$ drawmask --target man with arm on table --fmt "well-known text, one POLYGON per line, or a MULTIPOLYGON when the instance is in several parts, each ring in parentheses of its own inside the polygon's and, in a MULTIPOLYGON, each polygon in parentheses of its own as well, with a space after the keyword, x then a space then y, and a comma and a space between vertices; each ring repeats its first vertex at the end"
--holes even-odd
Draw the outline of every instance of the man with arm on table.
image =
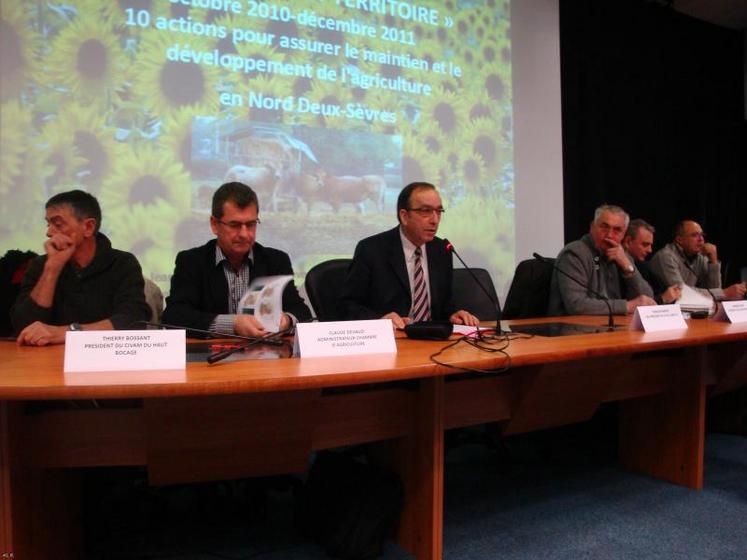
POLYGON ((644 279, 651 287, 655 295, 655 299, 658 304, 670 304, 676 302, 681 295, 682 289, 680 285, 663 286, 650 270, 650 263, 646 259, 652 251, 654 239, 655 228, 644 220, 640 219, 634 219, 630 223, 623 241, 624 249, 636 260, 636 266, 644 279))
POLYGON ((629 221, 629 216, 622 208, 612 205, 602 205, 596 209, 589 233, 565 246, 557 257, 556 266, 579 282, 574 281, 556 270, 552 273, 549 315, 605 315, 609 312, 607 303, 593 292, 606 298, 613 314, 622 315, 633 312, 636 307, 643 305, 655 305, 651 288, 644 280, 621 244, 629 221))
POLYGON ((44 245, 46 254, 35 259, 24 276, 18 298, 10 314, 20 344, 41 345, 65 343, 65 333, 69 330, 98 330, 125 329, 151 316, 144 295, 144 282, 140 265, 132 254, 112 248, 109 239, 99 231, 101 224, 101 210, 96 198, 80 189, 54 195, 46 204, 47 240, 44 245))
MULTIPOLYGON (((176 258, 175 271, 171 280, 171 287, 163 317, 165 323, 191 328, 245 336, 257 337, 268 334, 258 320, 252 315, 238 313, 238 304, 254 277, 293 274, 290 258, 286 253, 256 243, 257 226, 260 222, 257 196, 251 188, 241 183, 231 182, 220 186, 213 195, 210 227, 217 238, 202 246, 180 252, 176 258)), ((310 320, 311 314, 292 281, 286 285, 282 299, 284 311, 279 329, 285 330, 299 321, 310 320)))
POLYGON ((678 284, 686 284, 696 289, 703 294, 716 300, 738 300, 743 298, 746 292, 744 283, 733 284, 727 288, 721 289, 721 264, 718 260, 717 249, 714 244, 705 242, 705 235, 699 224, 691 220, 684 220, 675 225, 674 241, 668 244, 655 254, 651 262, 651 270, 659 281, 667 285, 678 284))
POLYGON ((424 182, 415 182, 406 186, 399 195, 397 206, 399 226, 360 241, 357 246, 345 280, 341 300, 345 315, 350 319, 370 319, 387 318, 392 320, 394 327, 403 328, 407 323, 425 320, 448 320, 456 324, 477 325, 479 320, 467 311, 452 309, 452 280, 453 268, 451 252, 447 251, 443 240, 435 236, 444 210, 440 197, 434 185, 424 182))

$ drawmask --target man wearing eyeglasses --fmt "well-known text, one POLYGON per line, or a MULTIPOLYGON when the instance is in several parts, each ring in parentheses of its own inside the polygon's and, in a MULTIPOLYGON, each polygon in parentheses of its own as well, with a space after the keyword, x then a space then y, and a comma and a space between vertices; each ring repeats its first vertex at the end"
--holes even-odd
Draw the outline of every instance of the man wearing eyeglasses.
POLYGON ((606 299, 613 314, 621 315, 632 313, 636 307, 644 305, 656 305, 651 288, 643 278, 622 245, 623 238, 629 223, 629 215, 619 206, 605 204, 596 209, 589 233, 565 246, 558 255, 552 275, 550 299, 548 309, 549 315, 607 315, 609 310, 606 299), (567 274, 558 273, 558 268, 567 274))
MULTIPOLYGON (((171 280, 171 289, 163 315, 163 322, 184 327, 252 337, 258 337, 269 334, 253 315, 238 313, 238 304, 253 278, 274 275, 293 275, 290 257, 284 252, 256 243, 256 234, 260 221, 257 195, 251 188, 242 183, 230 182, 219 187, 213 195, 210 225, 216 237, 203 246, 180 252, 176 258, 175 271, 171 280)), ((282 300, 284 313, 280 325, 280 330, 285 330, 297 322, 310 320, 311 313, 291 281, 284 290, 282 300)))
POLYGON ((434 185, 424 182, 416 182, 408 185, 400 192, 397 203, 398 227, 359 241, 347 274, 341 298, 344 313, 350 319, 368 319, 389 318, 396 328, 402 328, 408 323, 429 320, 448 320, 456 324, 477 325, 479 320, 467 311, 454 309, 452 302, 452 279, 453 267, 451 254, 446 250, 444 242, 436 235, 444 210, 440 197, 434 185))
POLYGON ((651 262, 651 270, 660 282, 667 284, 687 284, 703 294, 716 300, 738 300, 744 298, 746 289, 744 283, 737 283, 723 289, 721 287, 721 268, 715 244, 705 242, 705 233, 697 222, 690 220, 684 220, 675 225, 674 240, 656 253, 651 262))

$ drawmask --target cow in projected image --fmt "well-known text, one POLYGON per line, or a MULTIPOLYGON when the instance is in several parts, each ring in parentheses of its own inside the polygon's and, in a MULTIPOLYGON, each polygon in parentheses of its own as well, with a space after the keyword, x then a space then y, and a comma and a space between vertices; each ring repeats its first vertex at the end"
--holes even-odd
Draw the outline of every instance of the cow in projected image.
POLYGON ((328 174, 325 170, 319 170, 316 175, 320 191, 318 198, 329 204, 336 213, 345 204, 353 204, 361 214, 365 213, 367 200, 373 202, 379 212, 384 212, 384 200, 386 185, 385 179, 379 175, 370 175, 356 176, 352 175, 336 176, 328 174))
POLYGON ((228 169, 224 177, 224 182, 239 182, 249 186, 256 192, 260 201, 267 201, 268 206, 272 208, 273 212, 277 210, 277 192, 279 184, 280 174, 275 167, 269 164, 258 166, 234 165, 228 169))

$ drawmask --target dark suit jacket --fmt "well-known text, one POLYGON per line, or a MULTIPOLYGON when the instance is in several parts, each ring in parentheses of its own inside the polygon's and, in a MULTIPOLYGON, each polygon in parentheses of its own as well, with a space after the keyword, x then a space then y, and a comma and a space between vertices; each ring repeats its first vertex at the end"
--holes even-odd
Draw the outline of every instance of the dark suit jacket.
MULTIPOLYGON (((162 319, 164 323, 193 328, 207 330, 217 315, 228 313, 228 286, 222 266, 215 264, 215 250, 216 240, 213 239, 203 246, 183 251, 177 255, 174 273, 171 280, 171 287, 162 319)), ((289 256, 284 252, 255 243, 253 248, 254 264, 252 278, 261 276, 293 274, 289 256)), ((283 293, 283 310, 292 314, 300 321, 310 320, 311 315, 310 311, 299 294, 294 283, 290 281, 283 293)))
MULTIPOLYGON (((404 254, 398 227, 391 230, 366 238, 358 243, 346 277, 341 298, 342 311, 348 319, 377 319, 388 313, 393 311, 404 317, 409 314, 411 306, 411 294, 404 254)), ((426 244, 431 302, 431 315, 433 320, 447 320, 454 311, 452 301, 452 279, 453 267, 451 254, 446 251, 443 240, 437 238, 426 244)))

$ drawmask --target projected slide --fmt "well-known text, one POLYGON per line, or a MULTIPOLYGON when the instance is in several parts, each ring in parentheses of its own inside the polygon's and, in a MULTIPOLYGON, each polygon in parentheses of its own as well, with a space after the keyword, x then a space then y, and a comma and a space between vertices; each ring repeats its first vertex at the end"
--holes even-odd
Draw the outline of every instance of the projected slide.
POLYGON ((514 262, 514 188, 510 19, 509 1, 304 0, 289 2, 258 2, 251 0, 71 0, 66 2, 5 0, 0 4, 0 247, 41 251, 44 238, 43 203, 51 194, 78 187, 97 195, 105 213, 102 228, 116 247, 136 253, 146 274, 167 291, 176 251, 206 242, 211 236, 208 224, 211 195, 224 181, 243 181, 258 191, 260 206, 259 242, 289 251, 299 278, 316 263, 329 258, 350 257, 358 239, 394 226, 397 192, 410 181, 427 180, 439 186, 446 209, 439 234, 450 239, 472 266, 487 267, 500 287, 512 273, 514 262))

